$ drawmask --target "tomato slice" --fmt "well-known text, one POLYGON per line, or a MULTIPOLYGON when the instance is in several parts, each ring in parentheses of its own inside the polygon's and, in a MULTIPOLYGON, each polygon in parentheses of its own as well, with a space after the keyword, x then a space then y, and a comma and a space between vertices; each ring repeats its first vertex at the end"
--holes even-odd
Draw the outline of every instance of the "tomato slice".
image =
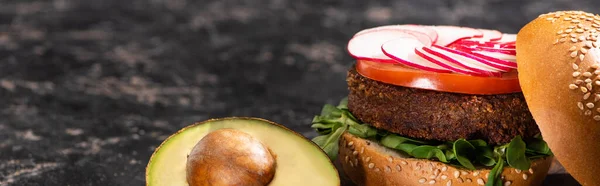
POLYGON ((455 93, 485 95, 502 94, 522 92, 519 84, 517 71, 515 70, 505 73, 500 77, 486 77, 474 76, 452 73, 437 73, 414 69, 398 64, 389 64, 381 63, 365 60, 357 60, 356 67, 358 73, 370 79, 399 86, 455 93))

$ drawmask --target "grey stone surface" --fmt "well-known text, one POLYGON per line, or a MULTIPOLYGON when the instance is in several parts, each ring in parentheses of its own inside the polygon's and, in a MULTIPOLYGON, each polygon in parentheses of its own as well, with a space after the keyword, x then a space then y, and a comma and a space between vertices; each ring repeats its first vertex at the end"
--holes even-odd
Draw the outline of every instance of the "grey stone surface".
MULTIPOLYGON (((513 33, 530 20, 547 11, 577 9, 592 11, 600 7, 600 3, 591 0, 574 2, 567 0, 538 1, 496 0, 445 1, 433 0, 408 1, 280 0, 93 0, 2 0, 0 4, 0 185, 143 185, 145 166, 154 148, 169 135, 188 124, 210 118, 232 116, 249 116, 265 118, 282 124, 310 138, 316 135, 309 127, 310 120, 325 103, 334 103, 346 95, 345 72, 353 62, 344 49, 352 34, 362 29, 382 24, 440 24, 490 28, 513 33)), ((546 183, 550 185, 574 185, 572 178, 567 175, 551 175, 546 183)))

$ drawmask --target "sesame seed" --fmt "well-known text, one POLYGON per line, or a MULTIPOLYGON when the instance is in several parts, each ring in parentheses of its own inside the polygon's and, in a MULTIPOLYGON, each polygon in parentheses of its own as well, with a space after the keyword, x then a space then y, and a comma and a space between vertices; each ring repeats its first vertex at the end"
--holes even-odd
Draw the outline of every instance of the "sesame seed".
POLYGON ((577 34, 573 33, 571 33, 570 36, 573 37, 577 37, 577 34))
POLYGON ((586 110, 584 113, 584 115, 589 116, 593 113, 592 112, 591 110, 586 110))
POLYGON ((586 100, 590 97, 591 93, 589 92, 585 94, 584 93, 583 99, 586 100))
POLYGON ((468 179, 467 177, 466 182, 471 183, 472 181, 469 177, 468 179))
POLYGON ((585 31, 582 29, 576 29, 576 32, 579 33, 583 33, 585 31))
MULTIPOLYGON (((517 169, 515 169, 516 174, 517 173, 521 173, 521 170, 517 169)), ((583 104, 580 102, 578 102, 578 107, 580 103, 581 105, 582 110, 583 108, 583 104)))
POLYGON ((567 39, 566 38, 563 38, 559 39, 559 43, 560 41, 562 43, 567 41, 567 39))
POLYGON ((569 48, 569 51, 573 51, 577 50, 577 47, 575 46, 571 46, 573 47, 569 48))
POLYGON ((579 57, 580 61, 583 61, 585 56, 583 55, 585 54, 580 54, 579 57))
POLYGON ((594 19, 589 17, 584 20, 591 21, 594 19))
POLYGON ((588 27, 582 28, 586 31, 589 31, 591 29, 588 27))
POLYGON ((420 170, 421 169, 421 165, 417 165, 415 168, 415 170, 420 170))
MULTIPOLYGON (((600 94, 596 94, 594 100, 596 102, 600 100, 600 94)), ((598 111, 599 113, 600 111, 600 107, 598 111)))
POLYGON ((430 180, 429 183, 430 184, 432 185, 435 184, 436 181, 434 180, 430 180))
POLYGON ((349 159, 347 155, 345 157, 345 162, 347 163, 349 159))
POLYGON ((600 68, 600 65, 596 64, 591 65, 590 67, 595 69, 600 68))
POLYGON ((574 51, 569 55, 573 58, 577 57, 577 53, 578 55, 577 51, 574 51))
POLYGON ((583 26, 580 22, 577 26, 579 28, 583 28, 583 26))
POLYGON ((572 67, 574 70, 578 70, 579 66, 577 64, 574 63, 573 62, 572 67))
POLYGON ((559 35, 563 33, 562 29, 561 31, 560 29, 557 33, 558 35, 559 33, 559 35))
POLYGON ((386 159, 391 163, 393 162, 393 158, 391 156, 386 159))
POLYGON ((582 35, 580 36, 579 37, 580 42, 581 41, 585 41, 586 39, 586 37, 582 35))
POLYGON ((354 142, 352 141, 348 143, 348 146, 351 146, 349 147, 353 146, 354 142))
POLYGON ((506 181, 505 183, 504 181, 504 186, 509 186, 513 183, 510 181, 506 181))
POLYGON ((600 74, 600 70, 597 70, 593 73, 597 75, 600 74))
MULTIPOLYGON (((584 108, 584 106, 582 102, 578 102, 577 105, 580 110, 583 110, 584 108)), ((515 171, 516 173, 520 173, 521 171, 517 169, 515 171)))
POLYGON ((430 179, 434 179, 438 176, 434 175, 430 175, 429 179, 430 177, 430 179))
POLYGON ((365 160, 365 162, 369 162, 371 159, 371 157, 367 157, 365 160))
POLYGON ((594 108, 595 105, 593 105, 595 104, 590 102, 586 104, 586 107, 591 108, 589 109, 594 108))
POLYGON ((485 178, 488 178, 489 177, 489 173, 486 173, 485 178))
POLYGON ((591 77, 592 75, 592 73, 588 72, 584 72, 582 75, 585 77, 591 77))
POLYGON ((593 81, 589 78, 588 78, 584 81, 587 83, 591 83, 593 81))
POLYGON ((458 176, 457 180, 459 183, 463 183, 463 179, 459 177, 458 176))
POLYGON ((374 167, 374 163, 369 163, 368 166, 369 168, 373 168, 374 167))
POLYGON ((451 186, 452 184, 451 180, 449 180, 446 184, 446 186, 451 186))
POLYGON ((454 171, 454 174, 453 174, 455 178, 458 178, 459 176, 459 171, 454 171))
POLYGON ((426 181, 426 179, 424 178, 422 178, 417 181, 420 183, 425 183, 426 181))
POLYGON ((581 87, 580 90, 584 93, 588 92, 588 89, 585 87, 581 87))
POLYGON ((441 178, 442 179, 444 180, 447 179, 447 175, 442 175, 441 178))
POLYGON ((599 26, 600 28, 600 25, 594 23, 593 25, 592 23, 592 27, 598 28, 599 26))
POLYGON ((549 17, 551 18, 546 18, 546 20, 550 21, 555 19, 553 18, 549 17))
POLYGON ((576 27, 572 25, 570 26, 569 26, 566 28, 572 29, 576 27))
POLYGON ((466 175, 469 174, 465 171, 461 171, 461 175, 466 175))
POLYGON ((351 167, 354 167, 354 165, 352 161, 349 162, 351 167))
POLYGON ((375 168, 374 170, 375 172, 379 172, 381 170, 379 168, 375 168))
POLYGON ((532 168, 531 168, 528 170, 530 174, 533 174, 534 172, 532 168))
POLYGON ((586 87, 590 92, 592 89, 592 84, 591 83, 587 83, 586 86, 586 87))
POLYGON ((574 83, 578 85, 583 83, 584 81, 579 79, 575 81, 576 82, 574 83))
POLYGON ((570 21, 573 23, 580 23, 580 21, 575 19, 570 21))
POLYGON ((593 118, 594 120, 599 121, 600 121, 600 115, 595 115, 593 118))
POLYGON ((567 30, 566 28, 565 33, 569 33, 573 31, 572 30, 571 28, 568 29, 567 30))
POLYGON ((485 185, 485 183, 483 179, 479 178, 478 177, 477 182, 479 185, 485 185))
POLYGON ((586 54, 587 53, 587 49, 583 48, 580 49, 580 50, 582 54, 586 54))
POLYGON ((400 165, 396 165, 396 167, 395 167, 398 173, 399 172, 402 170, 402 169, 400 165))
POLYGON ((572 18, 566 17, 564 19, 565 21, 569 21, 573 19, 572 18))
POLYGON ((401 164, 405 165, 409 164, 405 161, 401 161, 401 164))
POLYGON ((527 174, 523 174, 522 178, 525 180, 529 179, 528 178, 528 175, 527 174))
POLYGON ((354 152, 351 154, 356 155, 358 154, 358 151, 352 151, 354 152))
POLYGON ((573 72, 572 75, 573 77, 577 77, 581 75, 581 73, 577 71, 575 72, 573 72))
POLYGON ((360 153, 362 154, 364 151, 364 147, 361 147, 360 153))
POLYGON ((435 177, 436 176, 440 174, 441 170, 440 169, 436 169, 434 172, 435 177))
POLYGON ((589 17, 593 17, 594 15, 591 13, 585 13, 585 15, 589 17))
POLYGON ((477 176, 481 173, 479 171, 475 171, 474 173, 473 171, 473 176, 477 176))
POLYGON ((447 166, 443 166, 441 169, 442 172, 443 170, 443 172, 447 170, 448 167, 447 166))
POLYGON ((583 19, 587 18, 585 17, 587 16, 583 16, 583 15, 578 18, 583 19))

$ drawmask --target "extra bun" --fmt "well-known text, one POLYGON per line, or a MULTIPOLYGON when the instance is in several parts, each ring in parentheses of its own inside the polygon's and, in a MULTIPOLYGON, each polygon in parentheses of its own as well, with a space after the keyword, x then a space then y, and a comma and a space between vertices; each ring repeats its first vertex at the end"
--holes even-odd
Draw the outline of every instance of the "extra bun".
MULTIPOLYGON (((491 170, 487 168, 483 168, 473 171, 454 167, 440 162, 428 160, 409 158, 402 154, 384 147, 375 142, 356 137, 348 133, 344 133, 340 141, 339 158, 343 169, 350 179, 358 185, 371 186, 393 185, 400 186, 434 185, 441 186, 473 186, 484 185, 487 180, 487 175, 491 170)), ((520 186, 531 186, 540 185, 545 177, 553 160, 550 156, 532 161, 531 170, 520 171, 509 167, 505 167, 502 173, 503 181, 503 185, 520 186)))
POLYGON ((545 140, 556 156, 569 173, 583 185, 600 185, 600 180, 595 172, 600 169, 600 162, 596 157, 600 152, 600 81, 598 63, 600 52, 597 36, 600 32, 600 16, 578 11, 569 11, 567 12, 555 12, 542 15, 522 28, 517 36, 517 57, 520 85, 529 108, 545 140))

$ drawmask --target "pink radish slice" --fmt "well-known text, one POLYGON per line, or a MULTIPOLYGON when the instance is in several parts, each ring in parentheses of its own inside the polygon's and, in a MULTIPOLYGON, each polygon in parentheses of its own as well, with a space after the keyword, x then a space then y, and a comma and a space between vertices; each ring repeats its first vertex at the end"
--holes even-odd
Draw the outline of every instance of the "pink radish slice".
POLYGON ((470 47, 474 49, 474 51, 483 51, 487 52, 500 53, 510 55, 516 55, 516 49, 505 49, 495 48, 485 47, 481 46, 483 47, 470 47))
POLYGON ((430 52, 432 51, 425 47, 420 47, 422 48, 415 48, 415 53, 419 56, 426 60, 436 64, 449 70, 458 73, 470 75, 482 76, 484 74, 480 72, 473 71, 470 69, 465 68, 465 66, 459 63, 456 63, 456 61, 450 61, 446 59, 432 53, 430 52))
POLYGON ((500 64, 511 67, 512 68, 517 68, 517 63, 515 61, 511 61, 500 59, 490 56, 484 54, 478 53, 474 51, 474 52, 469 53, 477 57, 484 59, 500 64))
POLYGON ((414 49, 424 47, 423 43, 422 43, 413 37, 406 37, 402 38, 393 40, 386 42, 382 45, 380 49, 384 54, 402 64, 415 68, 433 72, 446 73, 452 72, 451 71, 436 64, 426 60, 415 54, 414 49))
POLYGON ((466 27, 446 26, 430 26, 430 28, 434 29, 438 34, 438 40, 434 43, 441 46, 447 46, 453 43, 462 39, 471 38, 476 38, 483 37, 483 33, 479 30, 471 28, 466 27))
POLYGON ((350 55, 357 59, 369 60, 374 61, 386 63, 395 63, 395 60, 390 58, 382 52, 381 48, 382 44, 388 41, 400 38, 410 38, 415 40, 423 44, 430 44, 431 42, 427 36, 421 37, 421 39, 417 39, 414 35, 408 33, 403 30, 395 29, 384 29, 371 31, 357 36, 351 39, 348 44, 347 49, 350 55))
POLYGON ((505 34, 507 33, 503 34, 501 39, 499 40, 496 41, 498 42, 515 42, 517 38, 516 39, 517 35, 515 34, 505 34))
POLYGON ((435 51, 445 55, 455 57, 452 59, 456 59, 462 61, 463 61, 464 64, 473 68, 480 68, 485 70, 486 71, 491 71, 498 72, 496 71, 506 72, 511 70, 512 68, 508 66, 497 64, 488 60, 483 59, 470 54, 469 53, 456 50, 445 47, 434 45, 431 49, 435 51))
POLYGON ((416 32, 419 32, 428 36, 432 42, 434 42, 438 39, 438 35, 436 31, 426 26, 411 24, 407 24, 403 25, 391 25, 381 26, 360 31, 354 35, 354 37, 363 34, 367 32, 379 30, 384 29, 399 29, 408 30, 416 32))
POLYGON ((507 61, 511 61, 516 63, 516 56, 514 55, 509 55, 502 53, 495 52, 481 51, 473 51, 473 53, 477 53, 480 54, 494 58, 507 61))
POLYGON ((483 32, 483 38, 488 39, 488 41, 494 41, 499 40, 501 39, 503 35, 502 32, 501 32, 497 30, 483 29, 478 29, 483 32))

